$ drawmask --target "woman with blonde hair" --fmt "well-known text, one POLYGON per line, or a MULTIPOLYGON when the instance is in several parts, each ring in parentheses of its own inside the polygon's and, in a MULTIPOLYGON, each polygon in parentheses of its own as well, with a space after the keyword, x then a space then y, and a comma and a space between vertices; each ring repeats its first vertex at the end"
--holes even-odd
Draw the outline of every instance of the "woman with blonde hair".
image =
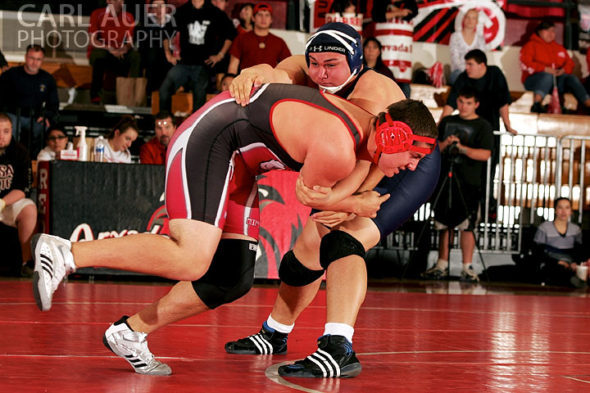
POLYGON ((475 8, 470 8, 465 14, 463 18, 461 30, 454 32, 451 36, 449 45, 451 56, 451 74, 448 83, 453 84, 459 74, 465 70, 465 61, 464 56, 470 51, 474 49, 479 49, 485 52, 487 47, 485 40, 482 33, 478 31, 479 11, 475 8))

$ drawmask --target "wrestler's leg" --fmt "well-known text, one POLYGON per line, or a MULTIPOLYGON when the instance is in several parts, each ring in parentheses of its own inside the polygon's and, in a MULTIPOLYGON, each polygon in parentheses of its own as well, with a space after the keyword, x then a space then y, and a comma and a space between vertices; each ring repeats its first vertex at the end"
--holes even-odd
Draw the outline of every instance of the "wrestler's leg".
MULTIPOLYGON (((332 262, 328 267, 326 275, 327 309, 327 323, 341 323, 354 326, 358 312, 365 298, 367 286, 367 274, 365 260, 357 255, 351 255, 332 262)), ((369 250, 379 242, 381 235, 373 220, 366 218, 358 217, 353 220, 344 223, 338 229, 351 235, 362 244, 365 250, 369 250)))
MULTIPOLYGON (((209 310, 209 308, 196 292, 192 282, 186 281, 181 281, 172 287, 169 293, 131 317, 127 321, 128 325, 135 331, 146 333, 151 333, 164 326, 209 310)), ((240 253, 238 245, 237 251, 224 252, 221 248, 213 259, 214 263, 227 263, 228 265, 241 266, 240 261, 224 261, 223 259, 230 254, 238 259, 254 261, 255 255, 255 249, 245 253, 240 253), (253 255, 245 255, 250 252, 253 255)), ((223 233, 222 239, 227 239, 242 240, 246 243, 256 243, 255 239, 243 235, 223 233)), ((227 240, 221 240, 220 246, 228 247, 227 240)), ((240 243, 234 242, 230 245, 235 246, 240 243)))
POLYGON ((357 248, 369 249, 379 241, 381 234, 377 226, 371 219, 358 217, 338 228, 339 235, 334 236, 334 241, 325 242, 334 232, 323 238, 321 254, 322 265, 326 266, 326 245, 338 248, 332 255, 344 253, 349 255, 332 260, 327 267, 327 322, 325 326, 324 335, 318 339, 318 351, 292 364, 280 366, 278 370, 279 375, 293 377, 353 377, 361 373, 361 366, 352 347, 352 338, 357 315, 366 295, 367 277, 365 262, 363 257, 355 254, 365 254, 357 248), (347 250, 351 251, 350 255, 347 250))
POLYGON ((226 343, 225 348, 226 352, 236 354, 264 355, 269 354, 285 354, 287 350, 287 338, 292 329, 297 318, 304 309, 313 301, 321 285, 323 270, 319 263, 319 254, 320 232, 327 232, 326 228, 319 226, 310 219, 297 239, 294 249, 285 255, 281 263, 281 281, 278 294, 271 313, 258 333, 226 343), (285 279, 295 285, 288 285, 282 280, 285 279), (308 283, 303 285, 296 284, 296 282, 308 283), (284 270, 285 265, 289 265, 289 269, 284 270))
MULTIPOLYGON (((303 286, 294 286, 286 284, 281 281, 277 298, 274 305, 270 316, 276 321, 285 325, 293 325, 300 314, 313 300, 316 296, 322 281, 321 277, 311 283, 303 286)), ((292 251, 300 262, 309 269, 314 270, 322 270, 319 261, 319 245, 323 234, 327 233, 327 228, 316 224, 313 220, 309 219, 306 223, 303 230, 298 237, 292 251)))

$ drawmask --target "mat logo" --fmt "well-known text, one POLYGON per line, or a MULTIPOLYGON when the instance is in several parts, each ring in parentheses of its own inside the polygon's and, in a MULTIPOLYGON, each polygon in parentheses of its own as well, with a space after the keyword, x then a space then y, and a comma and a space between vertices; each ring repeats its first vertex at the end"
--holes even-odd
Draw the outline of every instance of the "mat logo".
MULTIPOLYGON (((136 230, 130 229, 125 229, 121 231, 117 231, 115 230, 99 232, 95 238, 94 232, 91 227, 88 223, 82 223, 75 228, 70 236, 69 240, 73 242, 84 241, 113 238, 117 238, 140 233, 136 230)), ((150 233, 158 233, 159 227, 154 227, 150 233)))

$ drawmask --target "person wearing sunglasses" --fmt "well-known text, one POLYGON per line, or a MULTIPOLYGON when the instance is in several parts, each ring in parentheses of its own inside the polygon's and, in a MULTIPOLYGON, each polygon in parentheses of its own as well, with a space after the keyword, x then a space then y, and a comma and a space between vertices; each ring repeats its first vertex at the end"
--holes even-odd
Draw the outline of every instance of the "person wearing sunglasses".
POLYGON ((37 157, 37 161, 48 161, 55 160, 58 156, 60 151, 65 149, 68 141, 68 137, 66 135, 64 131, 58 128, 52 128, 48 133, 46 139, 46 146, 39 153, 37 157))

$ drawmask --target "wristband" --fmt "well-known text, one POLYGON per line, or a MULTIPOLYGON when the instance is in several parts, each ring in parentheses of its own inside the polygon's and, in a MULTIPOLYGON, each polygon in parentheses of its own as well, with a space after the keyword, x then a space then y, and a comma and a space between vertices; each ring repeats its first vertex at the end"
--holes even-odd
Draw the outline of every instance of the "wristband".
POLYGON ((2 212, 6 205, 6 203, 4 199, 0 198, 0 213, 2 212))

